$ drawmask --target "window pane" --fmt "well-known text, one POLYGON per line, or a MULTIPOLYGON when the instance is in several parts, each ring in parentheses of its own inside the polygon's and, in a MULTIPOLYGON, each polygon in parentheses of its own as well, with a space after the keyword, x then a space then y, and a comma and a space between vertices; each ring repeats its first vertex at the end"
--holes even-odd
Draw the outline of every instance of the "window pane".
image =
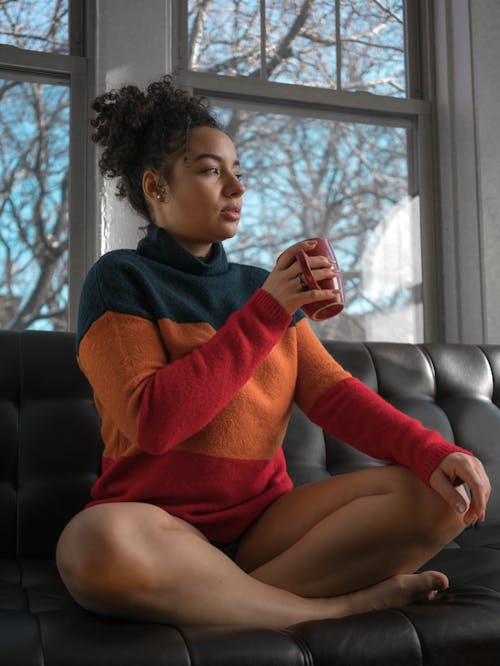
POLYGON ((317 0, 311 3, 300 0, 285 3, 275 0, 266 2, 266 22, 267 44, 266 57, 269 80, 280 82, 330 88, 336 88, 335 4, 330 0, 317 0))
POLYGON ((341 77, 343 90, 364 90, 380 95, 406 96, 404 20, 402 0, 341 0, 341 26, 342 66, 341 77))
POLYGON ((418 215, 418 200, 408 198, 407 147, 407 128, 310 119, 280 114, 218 109, 236 143, 247 185, 240 233, 226 244, 231 260, 271 268, 282 250, 297 240, 315 236, 325 236, 332 241, 344 278, 346 294, 346 309, 338 317, 313 325, 320 336, 358 340, 371 339, 414 342, 422 339, 420 234, 418 215))
POLYGON ((11 45, 24 49, 63 54, 69 54, 68 7, 68 0, 10 0, 6 2, 0 2, 0 43, 11 45))
POLYGON ((204 0, 189 0, 188 7, 189 56, 188 60, 190 69, 205 71, 228 75, 260 75, 260 23, 259 0, 242 1, 238 0, 216 0, 212 2, 204 0))
MULTIPOLYGON (((406 96, 404 20, 403 0, 292 0, 286 3, 281 0, 266 0, 265 28, 266 38, 266 69, 263 78, 272 81, 334 89, 339 87, 352 91, 369 91, 379 95, 406 96), (340 44, 337 44, 336 16, 338 11, 339 21, 340 44), (341 53, 341 66, 337 60, 337 51, 341 53)), ((189 64, 190 69, 227 75, 260 76, 261 18, 259 0, 188 0, 189 64)))
POLYGON ((68 271, 67 266, 68 242, 68 177, 69 155, 69 90, 66 86, 0 80, 0 166, 1 208, 0 245, 0 328, 21 329, 30 328, 63 330, 67 328, 68 271))

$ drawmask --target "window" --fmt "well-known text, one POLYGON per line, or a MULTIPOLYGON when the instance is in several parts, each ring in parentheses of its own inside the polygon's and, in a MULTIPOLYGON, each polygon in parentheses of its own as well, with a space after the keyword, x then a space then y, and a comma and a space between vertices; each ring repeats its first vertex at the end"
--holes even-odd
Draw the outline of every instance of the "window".
POLYGON ((207 96, 236 144, 247 184, 240 234, 226 244, 230 259, 271 268, 282 249, 299 239, 320 235, 331 238, 344 276, 347 304, 343 314, 314 326, 320 336, 358 340, 369 339, 416 342, 424 338, 424 321, 421 248, 426 227, 420 224, 421 194, 426 196, 420 161, 428 138, 429 104, 418 98, 418 36, 417 3, 410 0, 299 0, 285 3, 275 0, 192 0, 175 4, 177 70, 181 81, 196 93, 207 96))
POLYGON ((83 124, 85 61, 79 54, 81 49, 73 35, 82 33, 81 6, 79 2, 71 2, 59 0, 15 0, 0 4, 0 183, 1 190, 0 263, 0 328, 66 330, 69 326, 71 294, 80 286, 83 262, 78 258, 82 251, 83 179, 83 124), (70 141, 72 134, 80 136, 70 141))
POLYGON ((287 3, 277 0, 258 2, 188 0, 188 49, 189 67, 196 71, 209 71, 225 75, 256 76, 264 80, 352 91, 362 90, 384 95, 406 96, 406 89, 404 35, 404 3, 400 0, 380 2, 376 0, 295 0, 287 3))

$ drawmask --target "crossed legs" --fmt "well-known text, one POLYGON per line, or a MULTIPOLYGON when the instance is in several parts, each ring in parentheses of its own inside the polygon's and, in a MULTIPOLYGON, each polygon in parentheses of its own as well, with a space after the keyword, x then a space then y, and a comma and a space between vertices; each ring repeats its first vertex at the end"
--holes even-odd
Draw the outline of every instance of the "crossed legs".
POLYGON ((397 574, 414 572, 464 529, 463 516, 453 511, 438 494, 427 487, 409 470, 396 466, 364 470, 300 487, 278 499, 249 531, 242 541, 236 560, 243 569, 258 579, 308 597, 340 595, 367 587, 397 574))
POLYGON ((430 598, 449 583, 441 572, 412 574, 464 528, 463 517, 455 513, 443 500, 408 471, 396 466, 364 470, 297 488, 274 502, 244 535, 234 563, 212 545, 195 527, 147 503, 111 503, 91 507, 78 514, 63 531, 57 547, 58 568, 71 594, 83 606, 100 614, 169 623, 194 624, 226 624, 282 628, 304 620, 335 618, 380 608, 402 606, 418 598, 430 598))

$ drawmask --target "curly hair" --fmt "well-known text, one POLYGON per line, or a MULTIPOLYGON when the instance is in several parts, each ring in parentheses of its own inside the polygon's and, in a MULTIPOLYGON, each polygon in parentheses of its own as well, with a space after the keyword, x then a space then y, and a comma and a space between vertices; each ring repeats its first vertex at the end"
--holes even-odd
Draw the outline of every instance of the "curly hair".
POLYGON ((144 92, 135 86, 129 85, 105 93, 95 98, 91 108, 97 113, 91 124, 95 129, 90 138, 104 149, 98 164, 103 177, 118 178, 116 195, 121 199, 126 198, 136 212, 148 221, 152 221, 142 187, 142 176, 148 168, 157 171, 168 182, 174 160, 186 146, 189 130, 194 127, 210 127, 221 129, 215 117, 210 113, 204 100, 190 95, 185 91, 176 87, 172 77, 167 75, 149 85, 144 92))

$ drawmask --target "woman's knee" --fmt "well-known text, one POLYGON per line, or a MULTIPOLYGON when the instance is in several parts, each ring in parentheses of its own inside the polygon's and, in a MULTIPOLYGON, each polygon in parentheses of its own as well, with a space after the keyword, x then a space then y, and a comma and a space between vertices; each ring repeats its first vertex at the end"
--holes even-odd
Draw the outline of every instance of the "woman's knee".
POLYGON ((102 602, 110 599, 121 602, 136 589, 140 589, 143 594, 155 586, 154 576, 148 554, 142 539, 138 538, 139 526, 133 512, 103 505, 85 510, 76 516, 67 526, 61 535, 56 549, 56 558, 59 571, 66 586, 74 598, 82 605, 92 610, 102 610, 102 602))
POLYGON ((438 547, 447 543, 463 531, 465 527, 463 516, 440 495, 416 476, 413 472, 405 468, 396 466, 392 468, 394 488, 399 496, 397 501, 402 502, 408 507, 408 511, 411 517, 412 526, 416 531, 420 531, 420 537, 429 542, 429 545, 438 547))

